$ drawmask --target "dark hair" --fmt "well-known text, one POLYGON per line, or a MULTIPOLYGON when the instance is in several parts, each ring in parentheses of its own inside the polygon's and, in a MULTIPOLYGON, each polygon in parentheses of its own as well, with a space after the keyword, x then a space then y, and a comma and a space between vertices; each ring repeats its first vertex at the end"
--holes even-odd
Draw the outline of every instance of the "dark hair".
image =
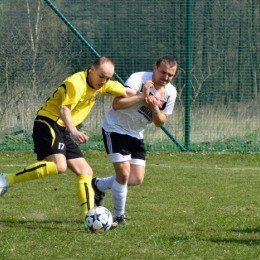
POLYGON ((100 67, 103 63, 108 63, 106 62, 111 63, 115 68, 115 63, 108 57, 102 56, 104 57, 101 57, 95 60, 93 64, 92 65, 96 68, 100 67))
POLYGON ((166 63, 170 65, 170 67, 173 67, 178 65, 176 59, 174 57, 168 56, 164 56, 160 58, 159 58, 156 63, 156 66, 159 67, 162 62, 166 63))

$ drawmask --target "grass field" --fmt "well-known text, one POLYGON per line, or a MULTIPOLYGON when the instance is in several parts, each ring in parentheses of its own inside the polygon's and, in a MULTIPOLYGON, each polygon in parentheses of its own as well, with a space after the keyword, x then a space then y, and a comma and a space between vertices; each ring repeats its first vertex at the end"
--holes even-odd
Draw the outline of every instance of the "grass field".
MULTIPOLYGON (((140 186, 129 188, 126 212, 131 225, 106 232, 102 234, 91 234, 83 230, 83 220, 76 196, 76 184, 74 174, 69 171, 63 175, 15 185, 5 195, 0 201, 0 260, 7 260, 59 259, 66 260, 118 259, 129 260, 173 259, 238 260, 251 260, 260 259, 260 194, 259 189, 260 177, 259 173, 260 165, 260 154, 203 154, 181 153, 155 153, 148 153, 147 160, 147 171, 144 183, 140 186)), ((10 172, 18 170, 35 161, 35 155, 31 152, 0 152, 0 166, 1 172, 10 172)), ((96 176, 105 176, 112 173, 112 168, 104 152, 93 152, 89 151, 84 153, 92 167, 96 176)), ((111 197, 108 191, 106 199, 106 207, 112 211, 111 197)))

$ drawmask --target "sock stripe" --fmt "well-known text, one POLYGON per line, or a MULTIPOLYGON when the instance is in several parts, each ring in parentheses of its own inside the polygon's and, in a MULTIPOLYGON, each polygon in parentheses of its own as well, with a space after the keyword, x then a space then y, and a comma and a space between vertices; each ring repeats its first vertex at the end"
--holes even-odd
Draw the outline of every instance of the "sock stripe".
POLYGON ((90 208, 89 193, 89 192, 88 188, 87 183, 84 183, 86 198, 86 202, 82 203, 81 206, 85 205, 86 203, 87 205, 88 211, 90 208))
POLYGON ((38 165, 37 166, 29 169, 26 169, 26 168, 22 171, 16 173, 16 176, 18 176, 25 173, 37 170, 38 169, 44 167, 46 167, 46 163, 38 165))

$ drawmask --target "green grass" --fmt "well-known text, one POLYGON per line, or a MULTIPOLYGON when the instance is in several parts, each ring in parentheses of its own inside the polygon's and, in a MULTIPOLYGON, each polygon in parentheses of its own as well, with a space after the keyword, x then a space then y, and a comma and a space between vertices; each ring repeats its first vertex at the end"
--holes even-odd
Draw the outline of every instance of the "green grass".
MULTIPOLYGON (((168 259, 243 260, 260 259, 260 214, 259 189, 260 177, 259 173, 260 163, 259 154, 213 154, 179 153, 154 153, 148 153, 147 160, 147 171, 143 185, 129 188, 126 212, 131 225, 106 232, 102 234, 91 234, 83 230, 83 220, 76 196, 76 183, 74 174, 69 171, 62 175, 50 177, 40 180, 14 185, 0 201, 0 260, 52 259, 73 260, 111 259, 135 260, 168 259)), ((31 152, 0 152, 0 167, 2 172, 10 172, 18 170, 35 161, 35 155, 31 152)), ((88 151, 84 154, 94 170, 96 176, 106 176, 114 171, 105 153, 88 151)), ((106 194, 106 207, 112 211, 112 206, 110 192, 106 194)))

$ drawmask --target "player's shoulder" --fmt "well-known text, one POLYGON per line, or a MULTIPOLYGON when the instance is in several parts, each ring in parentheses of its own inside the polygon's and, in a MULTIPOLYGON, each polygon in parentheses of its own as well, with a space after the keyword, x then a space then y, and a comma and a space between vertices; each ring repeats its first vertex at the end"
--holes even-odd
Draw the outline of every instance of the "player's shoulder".
POLYGON ((76 81, 76 82, 81 81, 86 82, 86 78, 87 72, 85 71, 79 71, 81 72, 77 72, 73 74, 72 74, 65 79, 64 81, 68 82, 72 82, 72 83, 76 81))
POLYGON ((142 84, 147 80, 153 79, 152 78, 152 72, 143 71, 141 72, 136 72, 132 73, 128 79, 126 80, 126 84, 124 85, 127 85, 127 83, 134 82, 138 84, 142 84))
POLYGON ((130 77, 134 77, 145 78, 151 78, 152 74, 152 72, 150 71, 143 71, 139 72, 136 72, 132 73, 130 77))
POLYGON ((99 91, 100 91, 100 93, 106 94, 104 93, 111 95, 111 93, 120 93, 124 94, 125 92, 125 88, 123 84, 122 84, 118 81, 113 80, 109 80, 106 84, 103 85, 99 91))
POLYGON ((168 94, 169 95, 177 95, 177 90, 175 86, 173 84, 169 83, 165 86, 165 90, 168 94))
POLYGON ((105 84, 104 84, 102 88, 105 89, 113 88, 124 87, 123 84, 122 84, 118 81, 114 80, 110 80, 105 84))

